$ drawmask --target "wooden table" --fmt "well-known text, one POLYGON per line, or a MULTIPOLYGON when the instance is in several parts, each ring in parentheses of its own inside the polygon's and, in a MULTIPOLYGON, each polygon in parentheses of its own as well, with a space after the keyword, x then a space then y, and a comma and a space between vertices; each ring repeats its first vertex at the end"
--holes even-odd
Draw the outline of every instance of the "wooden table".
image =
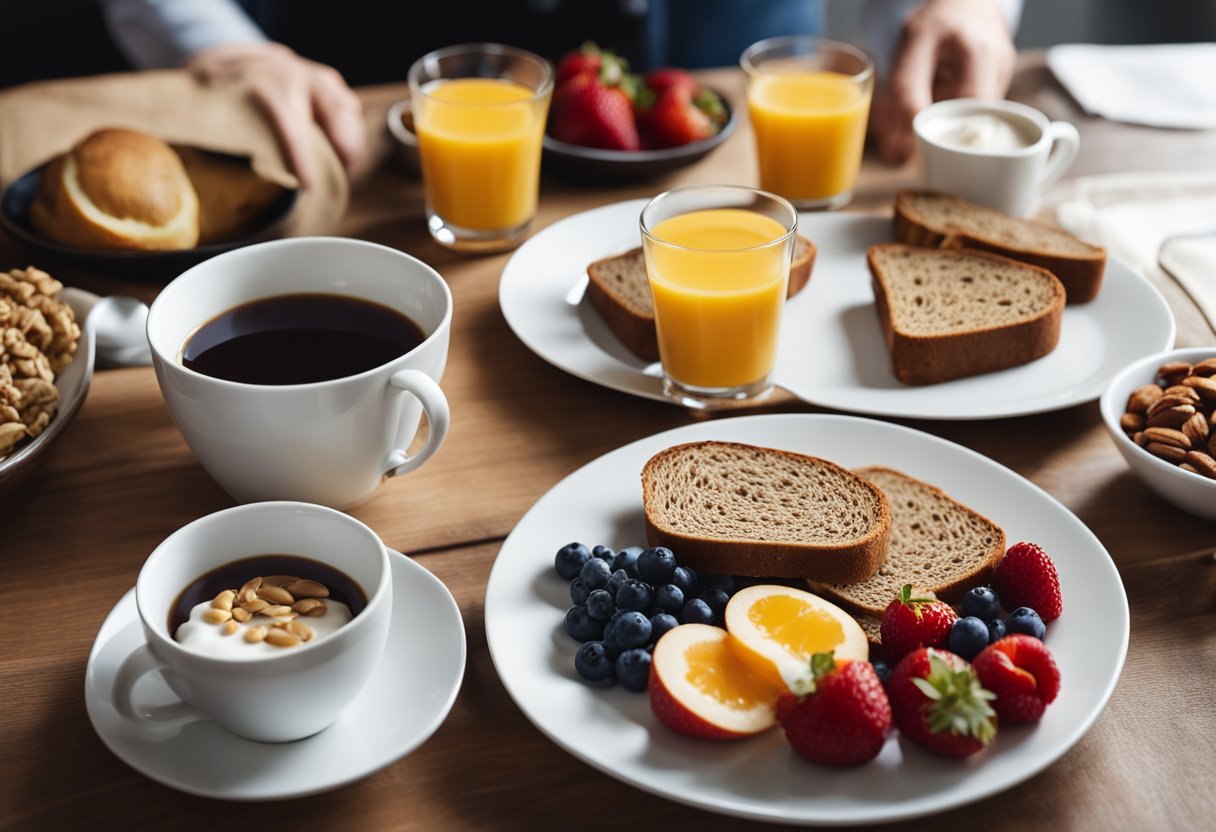
MULTIPOLYGON (((198 465, 169 419, 150 368, 99 371, 84 408, 42 469, 0 505, 0 631, 6 635, 0 654, 0 829, 227 827, 419 829, 494 828, 624 828, 689 823, 701 829, 751 828, 747 823, 682 806, 625 785, 570 756, 530 725, 493 672, 483 626, 483 595, 499 544, 530 505, 564 475, 622 444, 695 419, 680 408, 618 393, 564 374, 533 354, 514 337, 498 309, 498 280, 508 255, 469 258, 449 253, 431 242, 425 230, 419 182, 392 163, 383 114, 402 86, 363 90, 373 140, 371 156, 356 173, 352 205, 340 233, 397 247, 428 261, 447 278, 456 299, 451 354, 443 384, 455 416, 447 443, 433 462, 407 477, 385 483, 372 500, 351 512, 446 582, 460 606, 468 639, 468 665, 459 698, 442 728, 414 754, 356 784, 311 798, 267 804, 230 804, 184 795, 144 778, 111 755, 91 728, 81 697, 86 660, 99 626, 158 542, 186 522, 232 504, 198 465)), ((979 422, 902 422, 973 448, 1020 473, 1058 498, 1099 536, 1118 565, 1131 605, 1131 644, 1122 678, 1106 710, 1079 743, 1047 771, 981 804, 904 825, 919 828, 1193 829, 1207 826, 1216 809, 1211 781, 1216 749, 1216 616, 1216 527, 1175 510, 1148 491, 1127 469, 1100 424, 1096 402, 1049 414, 979 422)), ((1199 166, 1216 157, 1216 135, 1133 128, 1084 117, 1034 55, 1024 60, 1011 95, 1079 125, 1084 150, 1072 173, 1199 166)), ((582 188, 545 180, 537 228, 591 207, 693 182, 755 182, 747 124, 704 161, 662 181, 610 188, 582 188)), ((895 188, 918 181, 914 164, 894 171, 867 159, 853 209, 883 212, 895 188)), ((1213 334, 1181 291, 1163 284, 1179 323, 1178 345, 1212 344, 1213 334)), ((69 282, 94 291, 154 295, 159 286, 73 272, 69 282)), ((733 70, 706 75, 741 104, 742 80, 733 70)), ((23 265, 28 255, 4 241, 4 266, 23 265)), ((784 397, 763 410, 815 410, 784 397)))

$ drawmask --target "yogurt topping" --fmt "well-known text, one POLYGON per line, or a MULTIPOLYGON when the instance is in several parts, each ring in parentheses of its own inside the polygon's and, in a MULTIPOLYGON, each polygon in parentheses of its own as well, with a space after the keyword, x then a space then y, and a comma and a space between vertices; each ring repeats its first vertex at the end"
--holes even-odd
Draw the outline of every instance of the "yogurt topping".
POLYGON ((926 128, 926 132, 934 140, 944 145, 965 149, 1005 152, 1023 149, 1034 143, 1025 131, 1016 126, 1007 119, 985 112, 958 116, 945 116, 932 120, 926 128))
MULTIPOLYGON (((189 619, 180 625, 175 634, 175 640, 194 651, 215 657, 230 659, 255 659, 284 654, 284 648, 277 647, 265 641, 251 643, 245 639, 245 632, 254 626, 269 627, 274 620, 257 614, 247 623, 236 623, 237 629, 230 634, 225 634, 226 627, 206 622, 203 617, 211 607, 211 601, 207 600, 193 607, 189 619)), ((308 643, 313 643, 333 633, 353 618, 349 609, 344 603, 326 598, 326 612, 318 616, 301 616, 295 620, 302 622, 314 632, 308 643)))

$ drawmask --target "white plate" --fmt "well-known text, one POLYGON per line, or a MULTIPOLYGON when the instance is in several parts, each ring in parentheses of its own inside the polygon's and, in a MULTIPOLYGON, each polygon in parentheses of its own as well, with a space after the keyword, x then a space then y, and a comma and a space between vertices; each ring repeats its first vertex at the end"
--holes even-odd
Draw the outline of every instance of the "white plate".
POLYGON ((485 601, 485 625, 493 662, 509 693, 530 720, 557 744, 587 763, 638 788, 705 809, 751 819, 817 825, 876 823, 927 815, 983 798, 1026 780, 1055 761, 1077 742, 1102 711, 1116 684, 1128 645, 1129 613, 1119 574, 1101 543, 1075 516, 1048 494, 1010 470, 966 448, 902 426, 850 416, 779 414, 720 419, 679 428, 632 443, 597 459, 561 481, 529 510, 503 544, 489 579, 485 601), (1060 574, 1065 602, 1063 617, 1049 625, 1047 640, 1062 670, 1062 691, 1039 725, 1002 728, 992 747, 966 762, 944 760, 891 736, 878 758, 860 769, 836 770, 808 764, 792 752, 778 729, 744 741, 716 743, 692 740, 665 729, 651 716, 645 695, 588 686, 578 679, 572 664, 577 644, 563 631, 563 613, 569 604, 568 585, 553 572, 553 553, 571 540, 619 548, 644 542, 639 475, 645 461, 660 450, 682 442, 708 439, 740 441, 819 455, 850 467, 876 463, 893 467, 941 487, 1003 526, 1010 542, 1035 540, 1053 555, 1060 574))
MULTIPOLYGON (((1101 293, 1092 303, 1066 307, 1059 345, 1050 355, 1021 367, 930 386, 909 387, 894 379, 875 310, 865 251, 872 244, 894 239, 890 219, 845 213, 800 215, 800 233, 815 242, 818 250, 809 285, 787 304, 774 378, 777 384, 807 403, 847 411, 891 417, 942 419, 1000 418, 1053 410, 1096 399, 1115 372, 1138 358, 1172 346, 1176 328, 1169 306, 1151 283, 1111 257, 1101 293)), ((511 329, 534 353, 567 372, 610 388, 668 402, 662 394, 658 367, 637 359, 614 336, 584 296, 588 263, 640 245, 638 220, 645 198, 603 206, 563 219, 533 236, 510 257, 500 281, 500 306, 511 329)))
MULTIPOLYGON (((191 722, 174 735, 153 737, 126 722, 114 709, 109 693, 120 662, 144 641, 133 590, 124 595, 102 625, 87 664, 84 697, 91 722, 104 743, 119 758, 149 778, 190 794, 239 801, 282 799, 323 792, 360 779, 412 752, 436 731, 446 717, 459 691, 466 660, 466 644, 461 614, 449 591, 433 574, 410 559, 390 550, 393 578, 394 607, 387 651, 364 689, 334 725, 311 737, 293 743, 269 744, 242 739, 209 721, 191 722)), ((152 674, 135 689, 142 703, 165 704, 176 700, 158 674, 152 674)))

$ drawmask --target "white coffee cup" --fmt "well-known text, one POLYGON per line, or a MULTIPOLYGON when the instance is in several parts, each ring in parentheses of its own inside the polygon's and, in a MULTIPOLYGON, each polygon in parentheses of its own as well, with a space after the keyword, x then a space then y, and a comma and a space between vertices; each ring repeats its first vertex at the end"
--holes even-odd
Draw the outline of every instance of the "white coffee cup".
POLYGON ((257 741, 284 742, 311 736, 334 722, 365 685, 384 651, 392 613, 392 579, 388 552, 379 537, 367 526, 340 511, 307 503, 265 502, 225 509, 194 521, 169 536, 152 552, 141 569, 135 589, 139 617, 146 641, 122 662, 112 686, 113 707, 137 728, 155 733, 175 733, 185 723, 210 718, 237 735, 257 741), (176 641, 169 629, 170 610, 183 589, 211 570, 242 558, 270 554, 292 554, 324 562, 351 577, 367 595, 367 606, 352 619, 322 639, 252 658, 210 655, 176 641), (151 671, 159 671, 181 703, 151 706, 137 702, 135 682, 151 671))
POLYGON ((448 352, 452 311, 451 293, 441 275, 421 261, 395 249, 355 239, 319 237, 283 239, 244 247, 213 257, 184 272, 161 291, 148 313, 147 334, 162 395, 178 428, 203 467, 238 502, 293 499, 346 509, 367 499, 383 479, 417 469, 437 451, 446 436, 450 419, 447 401, 439 387, 448 352), (262 298, 303 293, 329 293, 372 301, 407 315, 427 336, 420 345, 388 363, 359 374, 316 383, 277 386, 241 383, 210 377, 182 365, 183 346, 199 327, 234 307, 262 298), (424 409, 428 420, 428 441, 412 456, 406 450, 417 432, 424 409))
POLYGON ((1061 176, 1073 162, 1079 149, 1079 135, 1075 127, 1067 122, 1051 121, 1036 109, 1012 101, 989 99, 952 99, 937 102, 920 111, 912 121, 928 187, 955 194, 975 203, 1015 216, 1029 216, 1036 210, 1042 191, 1061 176))

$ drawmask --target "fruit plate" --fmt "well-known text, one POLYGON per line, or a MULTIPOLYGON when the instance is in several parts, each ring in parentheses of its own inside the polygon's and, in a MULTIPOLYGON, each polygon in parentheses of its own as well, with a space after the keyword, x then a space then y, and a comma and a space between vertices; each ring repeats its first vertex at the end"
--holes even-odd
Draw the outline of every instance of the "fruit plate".
MULTIPOLYGON (((1092 303, 1066 307, 1059 344, 1052 354, 1024 366, 939 384, 916 387, 900 384, 893 375, 875 307, 865 253, 869 245, 894 239, 890 218, 850 214, 803 214, 798 231, 815 242, 818 250, 809 285, 786 304, 774 377, 776 384, 807 403, 849 412, 891 417, 938 419, 989 419, 1051 411, 1097 399, 1113 374, 1137 359, 1173 346, 1175 323, 1166 301, 1149 281, 1110 257, 1102 292, 1092 303)), ((623 392, 663 401, 660 366, 637 359, 612 333, 585 296, 586 264, 640 245, 638 220, 645 198, 611 204, 568 217, 538 232, 512 255, 503 271, 499 293, 501 310, 515 334, 539 356, 571 374, 623 392)))
POLYGON ((548 737, 579 759, 629 784, 682 803, 732 816, 791 824, 834 825, 877 823, 927 815, 979 800, 1021 783, 1054 762, 1082 737, 1104 708, 1119 677, 1128 645, 1129 615, 1126 596, 1115 566, 1099 540, 1065 506, 1016 473, 964 447, 903 426, 851 416, 808 414, 772 414, 711 420, 661 433, 614 450, 569 475, 535 503, 504 542, 489 578, 485 600, 485 625, 493 662, 507 690, 526 716, 548 737), (1050 624, 1046 640, 1062 669, 1063 689, 1038 726, 1011 727, 1000 732, 992 747, 964 763, 937 758, 892 734, 877 759, 859 769, 835 770, 814 766, 797 757, 777 729, 740 742, 699 742, 668 731, 651 716, 646 695, 588 686, 575 674, 573 659, 577 644, 563 631, 563 613, 569 604, 568 585, 553 571, 553 554, 571 540, 620 548, 644 542, 639 473, 650 455, 678 443, 710 439, 743 442, 818 455, 850 467, 879 463, 933 483, 1003 526, 1010 541, 1033 540, 1053 555, 1059 571, 1065 603, 1063 617, 1050 624))

